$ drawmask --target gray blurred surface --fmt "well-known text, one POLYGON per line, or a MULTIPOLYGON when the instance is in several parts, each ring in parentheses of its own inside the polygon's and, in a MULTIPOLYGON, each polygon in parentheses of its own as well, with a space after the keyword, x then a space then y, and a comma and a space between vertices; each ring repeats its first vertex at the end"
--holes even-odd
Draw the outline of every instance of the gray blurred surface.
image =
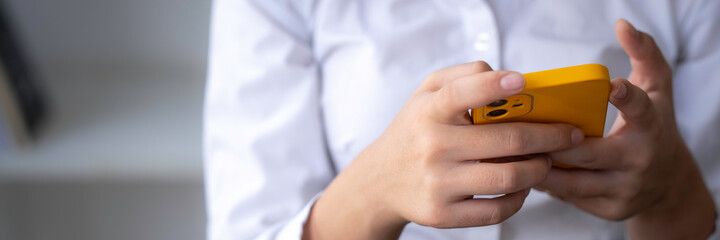
MULTIPOLYGON (((126 165, 138 162, 159 165, 170 163, 196 168, 200 168, 202 96, 205 73, 210 3, 205 1, 176 0, 126 1, 94 1, 8 0, 6 5, 36 75, 45 89, 50 105, 50 115, 36 143, 18 154, 22 165, 13 165, 6 167, 24 175, 33 175, 32 170, 50 166, 72 174, 71 168, 82 170, 90 166, 104 170, 120 165, 118 172, 126 165)), ((80 175, 88 171, 78 171, 80 175)))
POLYGON ((204 212, 202 208, 203 200, 202 188, 199 183, 94 183, 82 182, 66 183, 25 183, 2 187, 0 199, 12 207, 9 212, 2 212, 5 217, 11 217, 11 232, 0 234, 1 239, 19 239, 34 240, 49 239, 64 240, 93 239, 114 240, 137 239, 204 239, 204 212))
POLYGON ((137 68, 153 68, 164 65, 171 66, 188 67, 192 70, 201 70, 205 67, 207 35, 210 1, 184 0, 125 0, 121 1, 103 0, 3 0, 20 31, 22 39, 29 49, 33 60, 44 70, 54 67, 59 64, 75 70, 85 71, 87 67, 102 67, 116 69, 137 70, 137 68))
POLYGON ((205 230, 201 159, 201 128, 202 96, 205 72, 210 2, 187 0, 64 0, 2 0, 11 16, 36 75, 44 86, 51 104, 51 115, 36 144, 24 150, 15 159, 0 159, 0 240, 80 239, 203 239, 205 230))

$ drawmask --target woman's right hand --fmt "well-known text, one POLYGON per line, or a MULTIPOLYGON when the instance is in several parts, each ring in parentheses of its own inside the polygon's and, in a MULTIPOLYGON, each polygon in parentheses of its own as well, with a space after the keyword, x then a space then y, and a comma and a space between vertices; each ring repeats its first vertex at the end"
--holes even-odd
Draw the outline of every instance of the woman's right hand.
POLYGON ((350 165, 337 176, 315 204, 305 225, 304 239, 396 239, 408 222, 439 228, 471 227, 498 224, 511 216, 520 209, 530 189, 544 180, 551 166, 549 159, 542 153, 562 150, 581 143, 584 137, 580 130, 568 124, 504 123, 473 126, 467 111, 519 93, 526 86, 522 74, 506 71, 493 71, 485 62, 473 62, 440 70, 430 75, 412 96, 381 137, 359 154, 350 165), (491 195, 506 194, 492 199, 475 199, 473 195, 491 195), (524 156, 518 161, 497 161, 510 156, 524 156))

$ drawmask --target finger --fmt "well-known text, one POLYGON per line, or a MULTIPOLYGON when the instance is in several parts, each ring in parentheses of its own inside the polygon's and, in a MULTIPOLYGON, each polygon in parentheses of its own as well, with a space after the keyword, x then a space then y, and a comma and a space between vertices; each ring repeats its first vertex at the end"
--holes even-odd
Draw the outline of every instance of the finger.
POLYGON ((552 168, 544 181, 536 186, 536 189, 555 195, 562 199, 571 198, 587 198, 608 196, 612 195, 612 191, 616 185, 620 184, 610 171, 603 171, 580 169, 574 169, 552 168))
POLYGON ((474 62, 466 63, 449 67, 433 72, 427 79, 420 88, 425 91, 435 91, 441 88, 451 81, 461 77, 469 75, 494 70, 484 61, 476 61, 474 62))
POLYGON ((457 123, 469 109, 483 106, 497 100, 517 94, 525 87, 525 78, 520 74, 515 72, 501 71, 491 71, 468 75, 454 80, 449 83, 434 93, 431 99, 432 114, 440 121, 444 122, 457 123))
POLYGON ((631 77, 635 84, 647 91, 654 91, 659 89, 670 90, 670 80, 671 70, 664 58, 660 50, 651 36, 638 30, 626 20, 621 19, 616 22, 615 28, 616 36, 620 44, 623 48, 630 58, 630 62, 633 69, 631 77))
POLYGON ((609 100, 619 111, 622 117, 628 124, 642 128, 650 126, 657 120, 657 115, 655 106, 645 91, 624 79, 613 79, 611 82, 613 88, 609 100))
POLYGON ((550 152, 566 149, 582 143, 584 136, 581 130, 571 125, 563 124, 519 123, 505 123, 478 125, 452 126, 448 131, 450 132, 449 137, 446 142, 453 145, 452 150, 449 154, 452 159, 467 160, 482 159, 550 152))
POLYGON ((621 155, 618 151, 619 147, 613 138, 588 138, 581 144, 575 147, 564 150, 547 153, 552 162, 588 169, 625 169, 628 164, 621 162, 621 155))
POLYGON ((626 204, 619 203, 612 198, 604 197, 562 197, 548 192, 548 194, 563 201, 573 204, 578 208, 601 218, 616 221, 626 220, 627 218, 632 216, 635 212, 631 212, 626 209, 626 204))
POLYGON ((451 205, 449 210, 453 220, 451 223, 452 227, 470 227, 492 225, 501 223, 519 211, 529 193, 529 189, 519 191, 499 197, 490 199, 467 199, 451 205))
POLYGON ((626 204, 619 204, 615 199, 606 197, 597 197, 593 198, 566 198, 562 200, 577 206, 576 207, 601 218, 610 220, 617 221, 625 220, 636 213, 632 211, 628 211, 626 204))
POLYGON ((461 162, 460 165, 452 169, 448 178, 449 184, 456 187, 453 195, 465 196, 466 195, 490 195, 511 193, 530 188, 538 184, 544 180, 550 169, 550 163, 548 158, 543 155, 535 155, 524 160, 502 163, 494 163, 475 161, 469 161, 461 162))

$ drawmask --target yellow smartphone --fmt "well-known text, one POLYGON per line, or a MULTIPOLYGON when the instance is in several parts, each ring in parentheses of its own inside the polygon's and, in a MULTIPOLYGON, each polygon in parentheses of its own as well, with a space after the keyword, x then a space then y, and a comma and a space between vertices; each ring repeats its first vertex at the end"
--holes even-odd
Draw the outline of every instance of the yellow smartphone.
POLYGON ((522 93, 496 101, 480 108, 472 109, 471 113, 474 124, 481 124, 509 122, 562 123, 571 124, 581 129, 587 137, 603 137, 608 100, 611 86, 608 69, 600 64, 587 64, 524 74, 526 81, 526 87, 522 93))

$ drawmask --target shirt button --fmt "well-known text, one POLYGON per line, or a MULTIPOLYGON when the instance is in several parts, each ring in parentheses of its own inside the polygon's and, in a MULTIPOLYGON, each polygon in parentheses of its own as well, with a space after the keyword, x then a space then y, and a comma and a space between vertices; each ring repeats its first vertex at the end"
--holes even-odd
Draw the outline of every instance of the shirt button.
POLYGON ((486 32, 481 32, 476 35, 476 38, 474 44, 474 48, 475 50, 483 52, 488 50, 490 46, 489 47, 490 38, 490 34, 486 32))

